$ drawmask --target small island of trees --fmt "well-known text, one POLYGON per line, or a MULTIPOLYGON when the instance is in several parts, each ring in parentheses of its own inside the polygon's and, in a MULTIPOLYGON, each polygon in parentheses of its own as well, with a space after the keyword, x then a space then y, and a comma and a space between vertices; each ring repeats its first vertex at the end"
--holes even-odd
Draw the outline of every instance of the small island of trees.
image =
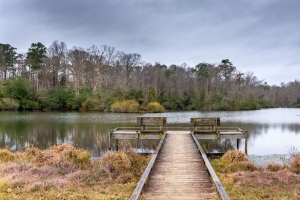
POLYGON ((243 72, 237 69, 229 59, 225 59, 216 64, 202 62, 194 67, 190 67, 186 64, 167 66, 158 62, 152 64, 142 60, 141 55, 136 53, 124 53, 106 45, 99 46, 93 46, 87 49, 76 47, 69 49, 64 42, 55 41, 47 48, 41 43, 32 43, 27 53, 19 53, 9 44, 0 44, 0 110, 11 110, 15 109, 24 110, 91 110, 121 112, 163 112, 167 109, 176 110, 248 110, 276 107, 300 107, 300 82, 296 80, 287 84, 283 83, 279 86, 270 86, 266 81, 257 79, 253 72, 243 72))

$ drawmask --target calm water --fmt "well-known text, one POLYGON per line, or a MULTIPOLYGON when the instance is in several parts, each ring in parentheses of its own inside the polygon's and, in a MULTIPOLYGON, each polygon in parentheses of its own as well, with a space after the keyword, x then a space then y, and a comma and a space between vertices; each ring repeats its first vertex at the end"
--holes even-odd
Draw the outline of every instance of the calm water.
MULTIPOLYGON (((66 112, 61 114, 60 112, 0 112, 0 147, 8 147, 14 150, 23 150, 27 147, 32 145, 43 148, 56 144, 66 143, 74 145, 78 147, 92 150, 94 156, 98 156, 107 151, 108 143, 107 132, 117 127, 132 126, 136 126, 136 117, 141 116, 162 116, 167 117, 167 122, 168 126, 189 126, 190 118, 201 117, 221 117, 221 126, 239 127, 249 131, 248 150, 248 154, 257 155, 282 154, 288 154, 290 149, 293 148, 300 150, 300 109, 279 108, 277 109, 267 109, 255 111, 208 112, 199 112, 195 111, 187 112, 170 112, 159 114, 122 114, 110 113, 88 112, 66 112)), ((220 141, 217 140, 213 141, 200 141, 208 151, 223 151, 227 149, 234 148, 236 145, 235 141, 228 140, 220 141)), ((134 143, 133 146, 137 145, 145 149, 154 149, 159 142, 155 140, 147 142, 145 140, 138 144, 134 143)), ((241 150, 244 148, 242 143, 241 150)))

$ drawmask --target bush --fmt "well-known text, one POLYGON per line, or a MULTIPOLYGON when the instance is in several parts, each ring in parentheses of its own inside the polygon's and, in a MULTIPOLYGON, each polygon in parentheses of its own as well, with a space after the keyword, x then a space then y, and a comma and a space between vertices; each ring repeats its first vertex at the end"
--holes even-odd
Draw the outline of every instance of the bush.
POLYGON ((295 156, 291 163, 290 168, 291 171, 295 173, 300 174, 300 152, 299 154, 295 156))
POLYGON ((104 155, 102 159, 103 165, 108 174, 110 174, 115 178, 124 172, 129 170, 131 165, 130 159, 128 157, 124 152, 120 151, 116 151, 114 152, 109 152, 104 155))
POLYGON ((46 94, 45 95, 44 99, 45 99, 43 104, 50 108, 51 109, 55 110, 72 109, 73 104, 74 106, 74 102, 75 96, 71 89, 67 89, 61 88, 56 91, 50 92, 46 94))
POLYGON ((15 158, 14 153, 13 153, 8 149, 0 149, 0 161, 5 162, 13 161, 15 158))
POLYGON ((139 110, 139 103, 137 101, 133 100, 124 100, 126 101, 118 102, 117 102, 111 105, 111 111, 114 112, 127 113, 138 112, 139 110))
POLYGON ((165 112, 165 108, 159 103, 157 102, 150 102, 149 104, 148 102, 148 107, 152 112, 156 113, 160 113, 165 112))
POLYGON ((13 99, 9 98, 3 98, 2 101, 2 109, 5 110, 17 110, 19 107, 19 103, 13 99))
POLYGON ((238 150, 231 150, 227 152, 222 156, 222 159, 227 160, 229 162, 235 162, 248 161, 247 155, 238 150))
POLYGON ((231 173, 241 171, 254 171, 259 170, 259 167, 253 163, 249 161, 246 155, 238 150, 230 150, 222 156, 222 158, 218 160, 213 160, 211 163, 216 171, 223 173, 231 173))
POLYGON ((19 108, 23 110, 34 110, 39 108, 39 104, 36 102, 29 100, 25 99, 21 99, 23 100, 20 100, 20 106, 19 108))
POLYGON ((283 167, 283 166, 279 164, 275 163, 267 163, 266 168, 268 171, 276 172, 284 168, 283 167))
POLYGON ((34 93, 30 83, 28 80, 22 77, 17 77, 15 80, 7 82, 6 84, 6 88, 7 94, 8 96, 18 100, 25 99, 32 99, 34 93))
POLYGON ((73 146, 65 144, 61 144, 63 145, 53 146, 48 149, 44 150, 39 149, 35 147, 31 147, 26 149, 24 153, 26 157, 27 160, 41 166, 47 165, 54 166, 63 166, 69 163, 68 165, 72 165, 75 168, 84 168, 88 165, 90 164, 90 157, 91 155, 89 151, 78 149, 73 146))

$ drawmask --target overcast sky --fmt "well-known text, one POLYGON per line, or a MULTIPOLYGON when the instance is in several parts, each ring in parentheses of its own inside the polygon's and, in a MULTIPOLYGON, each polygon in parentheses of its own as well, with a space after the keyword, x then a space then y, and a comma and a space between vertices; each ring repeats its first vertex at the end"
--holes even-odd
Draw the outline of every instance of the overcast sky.
POLYGON ((144 61, 152 63, 159 62, 167 65, 184 63, 192 67, 201 62, 218 63, 223 59, 229 59, 237 69, 243 72, 253 72, 260 80, 264 79, 270 85, 290 82, 296 79, 300 80, 300 0, 295 0, 0 0, 0 43, 9 44, 17 48, 17 52, 26 52, 32 43, 41 42, 48 48, 55 40, 66 43, 69 49, 74 46, 88 48, 94 45, 98 46, 105 45, 111 46, 126 53, 140 53, 144 61))

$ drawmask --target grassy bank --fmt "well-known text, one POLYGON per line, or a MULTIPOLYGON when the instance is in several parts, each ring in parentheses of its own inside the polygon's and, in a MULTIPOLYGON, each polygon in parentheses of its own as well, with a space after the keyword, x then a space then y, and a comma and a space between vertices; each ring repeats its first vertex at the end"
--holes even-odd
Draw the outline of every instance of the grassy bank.
POLYGON ((24 152, 12 152, 7 149, 0 149, 0 199, 95 199, 128 199, 134 189, 136 184, 148 163, 150 157, 143 156, 133 152, 128 147, 126 151, 107 152, 100 160, 90 160, 90 152, 85 150, 78 149, 72 146, 66 145, 60 145, 43 150, 33 147, 29 148, 24 152))
POLYGON ((281 165, 274 163, 268 163, 265 167, 260 167, 249 161, 246 155, 239 151, 236 150, 227 152, 221 159, 213 160, 211 163, 229 196, 232 200, 253 199, 287 199, 300 200, 300 153, 291 156, 289 165, 281 165))

